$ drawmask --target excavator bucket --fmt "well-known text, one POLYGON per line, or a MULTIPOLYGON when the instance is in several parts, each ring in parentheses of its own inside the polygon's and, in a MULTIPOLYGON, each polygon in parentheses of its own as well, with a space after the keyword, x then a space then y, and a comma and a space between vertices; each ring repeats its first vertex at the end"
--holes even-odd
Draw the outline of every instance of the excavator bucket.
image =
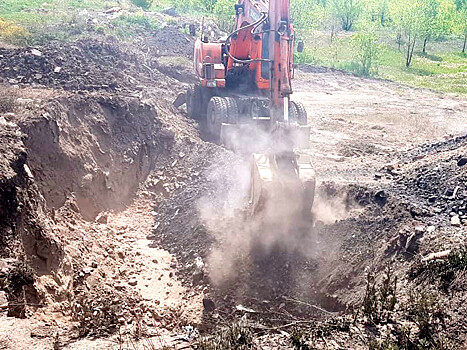
POLYGON ((286 216, 288 220, 293 217, 300 217, 308 219, 311 215, 311 210, 314 200, 316 182, 315 173, 309 156, 293 154, 279 155, 253 154, 251 168, 250 216, 254 216, 264 214, 276 220, 281 220, 286 216))

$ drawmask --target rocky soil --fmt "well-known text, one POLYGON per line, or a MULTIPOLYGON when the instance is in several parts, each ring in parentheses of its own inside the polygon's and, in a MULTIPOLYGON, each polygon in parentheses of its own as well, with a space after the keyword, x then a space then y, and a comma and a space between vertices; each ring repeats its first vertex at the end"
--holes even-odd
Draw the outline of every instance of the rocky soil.
POLYGON ((119 42, 116 38, 98 37, 70 43, 54 42, 41 47, 0 49, 0 313, 0 347, 7 349, 112 349, 208 348, 210 343, 228 349, 225 338, 246 341, 250 349, 366 349, 371 345, 419 346, 419 339, 433 343, 431 348, 460 349, 466 337, 465 310, 465 226, 467 222, 466 151, 465 99, 418 90, 387 82, 355 77, 338 72, 306 67, 297 72, 295 99, 306 103, 312 129, 310 154, 318 171, 319 187, 313 222, 246 219, 245 198, 249 183, 248 160, 202 139, 194 121, 187 119, 183 108, 177 109, 171 103, 193 78, 188 67, 194 38, 171 26, 138 38, 140 45, 119 42), (392 309, 378 301, 384 293, 397 301, 392 309), (430 253, 448 252, 434 259, 430 253))

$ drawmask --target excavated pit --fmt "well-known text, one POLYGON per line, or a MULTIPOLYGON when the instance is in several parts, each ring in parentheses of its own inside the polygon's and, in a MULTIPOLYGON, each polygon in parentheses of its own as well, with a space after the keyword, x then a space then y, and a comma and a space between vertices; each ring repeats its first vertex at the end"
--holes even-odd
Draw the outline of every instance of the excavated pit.
POLYGON ((133 197, 140 183, 144 181, 161 155, 169 150, 174 141, 173 135, 163 127, 154 108, 135 98, 111 95, 81 96, 60 97, 47 102, 39 109, 26 116, 20 124, 21 128, 28 136, 25 144, 30 153, 29 164, 49 208, 60 208, 70 195, 74 195, 80 212, 87 220, 93 220, 99 212, 114 209, 123 209, 133 197))

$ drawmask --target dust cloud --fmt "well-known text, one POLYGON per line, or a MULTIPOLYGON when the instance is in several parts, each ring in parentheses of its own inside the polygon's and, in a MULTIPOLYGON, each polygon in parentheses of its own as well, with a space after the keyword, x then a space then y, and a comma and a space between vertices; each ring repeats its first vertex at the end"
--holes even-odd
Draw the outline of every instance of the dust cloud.
POLYGON ((239 156, 227 167, 213 167, 209 172, 208 181, 212 184, 213 191, 201 198, 198 204, 198 211, 201 219, 208 231, 214 238, 216 242, 213 246, 207 258, 206 265, 211 281, 216 285, 220 285, 245 273, 245 269, 251 267, 252 263, 251 259, 259 250, 263 256, 278 250, 290 255, 299 255, 312 258, 319 255, 319 249, 316 243, 317 239, 314 228, 315 223, 326 224, 331 224, 338 220, 345 219, 349 214, 346 195, 342 194, 330 197, 318 190, 316 197, 311 220, 304 220, 301 209, 303 204, 300 199, 301 187, 295 182, 287 183, 275 192, 259 214, 254 216, 250 216, 249 195, 251 180, 250 156, 239 156))

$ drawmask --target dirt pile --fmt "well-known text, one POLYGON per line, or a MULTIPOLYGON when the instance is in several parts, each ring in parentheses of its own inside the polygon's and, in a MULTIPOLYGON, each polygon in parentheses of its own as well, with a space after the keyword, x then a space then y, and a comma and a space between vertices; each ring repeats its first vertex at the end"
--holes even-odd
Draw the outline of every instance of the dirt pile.
MULTIPOLYGON (((37 277, 55 274, 56 280, 66 285, 63 273, 66 263, 63 250, 60 241, 51 228, 50 222, 45 214, 45 202, 37 187, 32 173, 27 164, 27 155, 23 141, 25 136, 17 125, 0 116, 0 152, 2 160, 0 167, 0 227, 1 237, 0 260, 1 271, 0 276, 0 284, 7 294, 8 304, 8 315, 22 317, 29 315, 31 311, 37 309, 47 298, 54 299, 66 289, 55 288, 51 285, 47 292, 42 283, 37 283, 37 277)), ((47 282, 47 276, 42 282, 47 282)))
POLYGON ((448 217, 456 227, 467 222, 467 189, 466 185, 467 171, 467 137, 463 136, 447 140, 439 143, 424 145, 412 151, 410 155, 403 156, 403 160, 409 157, 416 161, 412 166, 406 166, 407 170, 398 177, 397 166, 390 166, 385 170, 395 173, 396 181, 410 201, 418 202, 424 215, 433 216, 433 220, 427 220, 434 224, 449 225, 448 217), (446 221, 440 223, 440 218, 446 221))

